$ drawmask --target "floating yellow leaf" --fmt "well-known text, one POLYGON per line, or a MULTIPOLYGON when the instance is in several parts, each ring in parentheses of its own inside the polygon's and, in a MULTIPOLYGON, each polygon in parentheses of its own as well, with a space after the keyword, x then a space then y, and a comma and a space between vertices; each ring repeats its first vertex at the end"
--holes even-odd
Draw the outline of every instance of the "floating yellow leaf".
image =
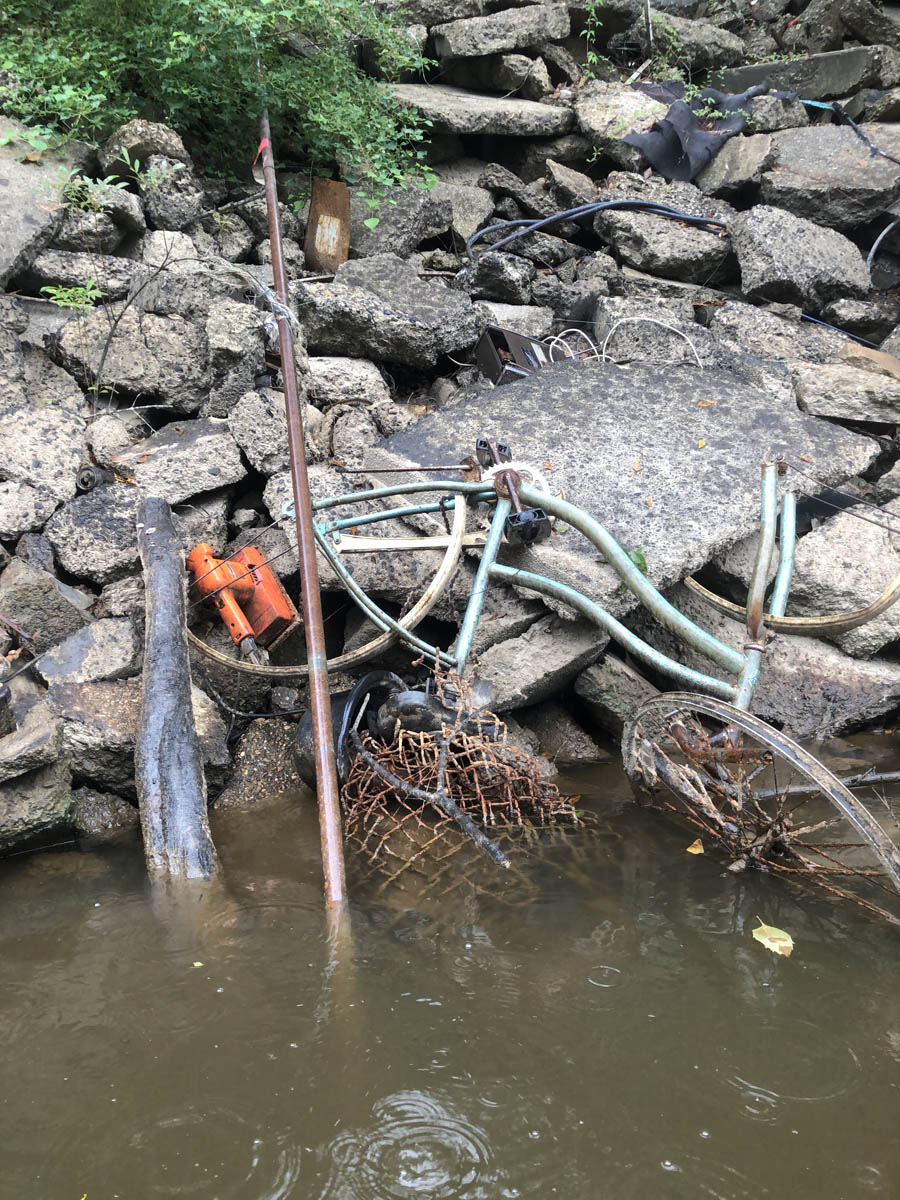
POLYGON ((697 402, 697 406, 702 408, 712 406, 716 404, 716 400, 702 400, 697 402))
POLYGON ((695 855, 703 854, 704 850, 701 839, 697 838, 693 843, 686 848, 686 852, 695 855))
POLYGON ((196 968, 201 967, 204 965, 202 961, 193 961, 192 966, 196 968))
POLYGON ((697 443, 698 448, 700 449, 705 448, 706 444, 705 440, 701 439, 699 439, 697 443))
POLYGON ((647 497, 649 498, 646 498, 646 503, 647 507, 652 507, 654 502, 653 502, 652 498, 647 497))
POLYGON ((794 945, 792 937, 786 931, 764 924, 758 916, 757 918, 760 922, 759 926, 752 931, 753 937, 774 953, 789 957, 794 945))
POLYGON ((640 457, 634 459, 632 466, 633 472, 638 472, 642 470, 643 465, 640 457))

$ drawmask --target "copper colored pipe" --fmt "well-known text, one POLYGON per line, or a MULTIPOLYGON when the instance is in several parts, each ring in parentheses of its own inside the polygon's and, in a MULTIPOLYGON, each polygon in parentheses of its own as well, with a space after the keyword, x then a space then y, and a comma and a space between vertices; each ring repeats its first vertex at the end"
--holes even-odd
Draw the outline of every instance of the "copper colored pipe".
MULTIPOLYGON (((287 316, 276 312, 280 342, 289 453, 299 553, 302 610, 304 622, 309 673, 309 690, 314 740, 320 834, 326 904, 342 906, 346 898, 338 783, 327 670, 325 642, 302 419, 297 386, 297 371, 292 331, 287 316)), ((288 308, 289 296, 284 262, 275 170, 268 113, 264 112, 260 120, 261 156, 264 176, 275 290, 280 303, 288 308)))

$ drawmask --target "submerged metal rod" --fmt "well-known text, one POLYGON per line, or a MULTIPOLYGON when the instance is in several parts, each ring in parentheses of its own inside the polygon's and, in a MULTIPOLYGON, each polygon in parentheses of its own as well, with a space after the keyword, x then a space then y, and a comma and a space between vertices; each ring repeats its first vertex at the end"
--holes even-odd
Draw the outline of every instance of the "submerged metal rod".
MULTIPOLYGON (((332 905, 342 905, 346 898, 345 877, 338 784, 328 679, 323 619, 316 558, 315 537, 305 453, 305 442, 298 391, 293 335, 288 318, 284 311, 276 313, 280 343, 291 473, 299 553, 302 604, 309 674, 309 694, 314 740, 320 835, 326 902, 332 905)), ((287 310, 289 298, 283 251, 275 171, 268 115, 265 111, 260 119, 260 149, 264 176, 275 290, 280 304, 287 310)))

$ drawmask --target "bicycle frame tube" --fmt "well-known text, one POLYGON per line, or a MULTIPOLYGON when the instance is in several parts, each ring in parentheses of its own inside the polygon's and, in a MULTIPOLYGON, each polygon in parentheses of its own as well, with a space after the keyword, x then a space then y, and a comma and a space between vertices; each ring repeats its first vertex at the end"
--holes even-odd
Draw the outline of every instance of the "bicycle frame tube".
POLYGON ((498 501, 476 573, 475 579, 456 643, 455 649, 456 673, 462 675, 471 649, 474 636, 483 608, 491 568, 494 564, 501 544, 506 519, 511 509, 511 501, 503 497, 498 497, 498 501))
MULTIPOLYGON (((777 511, 777 496, 775 464, 766 462, 762 468, 762 495, 759 546, 747 598, 747 624, 748 642, 745 648, 745 663, 739 679, 738 693, 735 703, 738 708, 747 710, 757 683, 765 647, 764 602, 769 564, 774 546, 777 511)), ((784 581, 785 561, 783 546, 778 573, 782 580, 785 604, 790 573, 784 581)), ((792 560, 792 545, 788 552, 792 560)))

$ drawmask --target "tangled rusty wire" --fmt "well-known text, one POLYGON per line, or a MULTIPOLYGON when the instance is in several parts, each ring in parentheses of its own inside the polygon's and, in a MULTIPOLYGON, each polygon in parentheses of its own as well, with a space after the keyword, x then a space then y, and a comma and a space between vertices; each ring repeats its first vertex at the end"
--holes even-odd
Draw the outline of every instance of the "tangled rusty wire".
POLYGON ((509 742, 507 728, 497 716, 475 706, 467 683, 454 676, 437 678, 437 694, 456 713, 453 722, 433 731, 413 731, 399 727, 388 744, 367 733, 350 732, 354 754, 342 794, 345 816, 345 837, 356 845, 373 871, 384 876, 383 887, 411 869, 424 876, 432 887, 444 880, 448 888, 459 882, 458 853, 474 843, 500 866, 508 867, 511 859, 486 830, 501 834, 507 842, 528 831, 561 824, 578 825, 581 820, 571 801, 561 796, 557 787, 542 776, 538 761, 509 742))

